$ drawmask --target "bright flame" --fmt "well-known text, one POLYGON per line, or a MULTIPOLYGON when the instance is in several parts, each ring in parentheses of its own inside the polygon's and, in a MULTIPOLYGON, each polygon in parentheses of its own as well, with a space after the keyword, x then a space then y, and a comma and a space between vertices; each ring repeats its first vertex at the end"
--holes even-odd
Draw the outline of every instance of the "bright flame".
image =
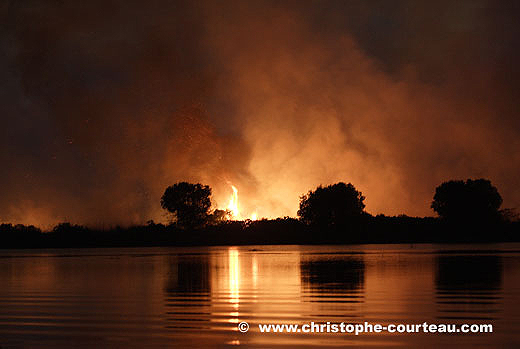
POLYGON ((238 191, 236 187, 232 185, 231 186, 233 190, 233 193, 230 199, 227 209, 231 211, 233 216, 233 218, 238 219, 239 217, 238 198, 238 191))
MULTIPOLYGON (((229 203, 227 207, 227 210, 231 212, 231 218, 237 220, 241 219, 241 215, 239 210, 238 197, 238 189, 233 185, 231 185, 233 192, 229 200, 229 203)), ((250 216, 250 220, 254 220, 253 221, 258 219, 258 215, 256 209, 250 216)))

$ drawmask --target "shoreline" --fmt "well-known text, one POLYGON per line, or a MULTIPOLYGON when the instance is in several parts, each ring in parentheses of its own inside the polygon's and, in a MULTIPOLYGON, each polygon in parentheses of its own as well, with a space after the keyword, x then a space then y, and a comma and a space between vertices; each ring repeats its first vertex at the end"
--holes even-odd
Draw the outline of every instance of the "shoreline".
POLYGON ((353 223, 347 226, 321 227, 308 226, 293 218, 282 218, 274 220, 246 221, 231 221, 198 229, 184 230, 173 225, 151 224, 124 228, 120 227, 108 230, 100 230, 64 223, 57 226, 50 232, 44 232, 35 227, 29 226, 4 224, 0 225, 0 249, 89 248, 120 247, 163 247, 271 245, 313 245, 396 244, 417 244, 421 243, 440 244, 495 243, 520 242, 520 222, 504 222, 484 225, 473 222, 462 224, 451 224, 435 218, 389 217, 372 217, 364 221, 353 223))

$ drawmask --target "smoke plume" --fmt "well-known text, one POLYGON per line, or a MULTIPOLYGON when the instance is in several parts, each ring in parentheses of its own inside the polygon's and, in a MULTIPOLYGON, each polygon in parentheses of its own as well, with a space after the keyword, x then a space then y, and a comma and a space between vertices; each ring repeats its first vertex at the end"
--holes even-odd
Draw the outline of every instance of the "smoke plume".
POLYGON ((1 2, 0 102, 3 107, 0 140, 0 221, 48 226, 64 220, 93 226, 143 223, 150 219, 166 220, 158 202, 165 187, 179 181, 200 182, 212 186, 214 207, 225 208, 231 194, 231 183, 239 189, 239 206, 245 217, 256 210, 260 217, 295 216, 300 196, 316 186, 343 181, 352 183, 365 195, 368 213, 433 215, 429 206, 436 186, 446 179, 489 178, 502 194, 506 208, 519 206, 520 196, 517 175, 520 169, 520 120, 518 116, 519 71, 517 67, 519 40, 518 5, 506 2, 468 1, 427 4, 410 1, 392 2, 341 1, 173 2, 91 1, 84 3, 34 0, 1 2))

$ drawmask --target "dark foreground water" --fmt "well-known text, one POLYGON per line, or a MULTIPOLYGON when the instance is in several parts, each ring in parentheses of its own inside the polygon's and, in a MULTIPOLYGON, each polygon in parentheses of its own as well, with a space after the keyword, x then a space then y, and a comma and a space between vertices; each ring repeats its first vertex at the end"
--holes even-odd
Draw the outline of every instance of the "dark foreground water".
POLYGON ((86 347, 90 348, 105 347, 229 347, 236 346, 270 348, 275 347, 399 346, 416 347, 520 347, 520 244, 492 244, 467 246, 453 245, 269 246, 190 248, 157 248, 0 251, 0 347, 86 347), (356 336, 348 333, 271 334, 259 333, 258 324, 303 324, 310 322, 347 323, 414 324, 423 323, 492 323, 494 332, 485 334, 449 334, 427 333, 403 334, 375 333, 356 336), (236 325, 244 320, 250 324, 249 333, 239 333, 236 325))

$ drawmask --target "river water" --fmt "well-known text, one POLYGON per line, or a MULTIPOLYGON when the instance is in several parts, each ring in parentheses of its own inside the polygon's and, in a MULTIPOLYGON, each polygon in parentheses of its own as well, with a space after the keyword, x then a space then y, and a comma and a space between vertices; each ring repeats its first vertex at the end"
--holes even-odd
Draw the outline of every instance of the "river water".
POLYGON ((269 348, 278 347, 337 347, 344 346, 403 347, 520 347, 520 244, 450 245, 397 245, 309 246, 266 246, 163 248, 30 250, 0 250, 0 348, 33 347, 119 347, 202 347, 206 348, 245 347, 269 348), (386 326, 393 324, 492 324, 494 333, 368 333, 357 335, 350 333, 261 333, 258 324, 346 324, 362 324, 366 322, 386 326), (241 333, 237 325, 241 322, 249 323, 249 332, 241 333))

